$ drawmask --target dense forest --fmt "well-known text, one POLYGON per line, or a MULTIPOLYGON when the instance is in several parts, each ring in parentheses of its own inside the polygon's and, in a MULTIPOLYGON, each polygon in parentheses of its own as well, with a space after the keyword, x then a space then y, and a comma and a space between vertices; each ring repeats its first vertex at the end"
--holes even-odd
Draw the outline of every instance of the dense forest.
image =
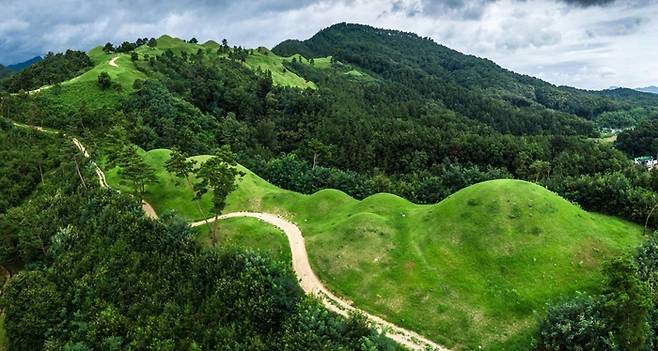
MULTIPOLYGON (((209 154, 222 145, 229 145, 243 165, 279 187, 306 193, 334 187, 360 199, 381 191, 397 194, 417 203, 436 203, 462 188, 488 179, 515 178, 537 182, 589 210, 612 214, 651 227, 658 225, 658 174, 634 165, 628 157, 658 153, 658 97, 622 89, 593 92, 557 86, 500 68, 490 61, 462 54, 412 34, 357 25, 338 24, 322 31, 307 41, 284 41, 272 51, 281 55, 302 54, 305 58, 284 61, 284 68, 316 84, 317 90, 274 85, 271 71, 249 69, 244 63, 252 52, 224 44, 215 50, 194 52, 165 50, 160 56, 131 55, 134 66, 148 78, 139 80, 112 105, 96 106, 63 104, 59 88, 44 94, 10 94, 68 80, 93 66, 87 54, 74 51, 48 55, 44 60, 2 81, 0 114, 17 122, 48 127, 89 140, 95 158, 111 159, 116 142, 136 145, 144 149, 176 148, 190 155, 209 154), (597 140, 604 128, 625 129, 614 144, 597 140), (332 56, 329 66, 316 65, 311 59, 332 56)), ((41 132, 0 119, 0 260, 3 265, 24 268, 2 297, 11 349, 208 349, 221 344, 230 349, 267 349, 386 350, 398 347, 369 328, 360 316, 344 319, 329 313, 317 302, 303 297, 289 268, 251 252, 202 249, 191 240, 191 229, 173 215, 158 221, 145 219, 134 197, 96 188, 93 169, 62 134, 41 132)), ((650 239, 635 256, 614 261, 606 271, 607 281, 599 294, 552 305, 537 337, 538 350, 593 348, 643 349, 653 347, 656 328, 654 288, 655 239, 650 239), (636 319, 622 318, 623 311, 634 311, 636 319)), ((130 52, 141 45, 156 47, 155 39, 105 46, 106 52, 130 52)))
POLYGON ((68 50, 64 53, 48 53, 44 59, 5 79, 1 83, 7 91, 15 93, 22 90, 26 91, 38 88, 45 85, 49 85, 65 81, 74 77, 80 74, 93 65, 89 57, 84 52, 68 50))
POLYGON ((423 38, 411 33, 373 28, 369 26, 343 23, 334 25, 319 32, 311 38, 302 42, 294 40, 284 41, 272 50, 278 54, 286 56, 295 53, 301 53, 307 57, 333 56, 337 61, 350 63, 389 80, 407 85, 423 95, 442 102, 445 106, 470 118, 483 121, 500 131, 518 134, 553 132, 587 133, 589 126, 579 119, 573 119, 574 115, 591 121, 604 112, 627 110, 634 106, 656 106, 658 97, 628 89, 618 89, 610 91, 592 92, 566 87, 558 87, 532 77, 517 74, 502 68, 491 61, 463 54, 433 42, 430 38, 423 38))
POLYGON ((213 349, 217 344, 231 350, 399 350, 398 346, 369 327, 362 316, 341 317, 327 311, 318 301, 304 297, 289 266, 249 251, 206 249, 193 239, 195 232, 177 217, 170 215, 156 221, 145 218, 137 200, 130 195, 98 188, 95 172, 86 159, 61 135, 12 124, 0 118, 0 137, 2 141, 0 179, 3 185, 3 207, 0 212, 0 264, 22 272, 13 277, 0 299, 10 350, 118 350, 122 349, 197 350, 213 349))

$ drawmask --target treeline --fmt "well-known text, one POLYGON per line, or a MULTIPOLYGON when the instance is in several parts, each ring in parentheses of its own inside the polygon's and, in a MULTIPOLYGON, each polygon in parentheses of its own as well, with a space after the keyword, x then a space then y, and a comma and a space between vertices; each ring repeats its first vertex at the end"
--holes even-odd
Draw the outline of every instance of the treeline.
POLYGON ((3 80, 0 85, 3 89, 13 93, 32 90, 47 85, 63 82, 79 75, 94 65, 85 52, 68 50, 64 53, 59 53, 55 54, 51 52, 46 55, 43 60, 38 62, 19 72, 3 80))
POLYGON ((154 38, 139 38, 134 42, 125 41, 116 46, 110 42, 106 43, 103 47, 103 51, 107 53, 115 52, 124 53, 133 51, 140 46, 144 45, 148 45, 150 47, 157 47, 157 40, 154 38))
POLYGON ((318 301, 305 297, 289 267, 249 252, 222 249, 216 250, 203 249, 193 238, 194 232, 176 217, 167 216, 157 221, 146 219, 138 202, 130 196, 104 189, 80 189, 74 194, 60 194, 58 200, 23 208, 22 213, 28 220, 20 222, 26 232, 35 231, 44 235, 43 254, 32 258, 28 268, 14 276, 2 296, 1 305, 4 311, 6 333, 11 350, 67 349, 71 350, 128 349, 185 350, 208 350, 221 346, 233 350, 401 350, 398 346, 369 327, 362 316, 353 316, 347 319, 328 312, 318 301))

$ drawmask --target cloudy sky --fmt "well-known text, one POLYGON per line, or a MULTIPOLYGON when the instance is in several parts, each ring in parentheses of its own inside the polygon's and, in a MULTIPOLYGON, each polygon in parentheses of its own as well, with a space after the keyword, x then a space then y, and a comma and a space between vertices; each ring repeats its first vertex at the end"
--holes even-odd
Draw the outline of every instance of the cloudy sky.
POLYGON ((353 22, 414 32, 423 36, 430 36, 437 42, 463 52, 491 59, 506 68, 539 77, 553 83, 592 89, 600 89, 616 86, 638 87, 658 84, 658 0, 257 0, 247 1, 211 0, 180 0, 176 1, 134 0, 97 1, 89 0, 0 0, 0 64, 15 63, 49 51, 60 51, 70 48, 86 50, 98 44, 170 34, 184 38, 195 36, 200 40, 227 38, 230 43, 249 47, 264 46, 270 47, 287 38, 305 39, 324 27, 339 22, 353 22))

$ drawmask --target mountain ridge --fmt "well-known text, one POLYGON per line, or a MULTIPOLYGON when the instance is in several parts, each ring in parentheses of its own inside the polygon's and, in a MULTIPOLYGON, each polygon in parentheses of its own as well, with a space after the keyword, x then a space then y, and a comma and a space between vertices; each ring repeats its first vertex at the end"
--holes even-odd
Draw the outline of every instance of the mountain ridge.
MULTIPOLYGON (((285 40, 271 50, 280 55, 288 55, 294 52, 309 57, 333 56, 339 61, 346 62, 396 81, 404 80, 394 75, 411 75, 418 79, 434 80, 433 89, 445 88, 451 90, 460 90, 461 95, 471 93, 475 96, 467 99, 487 97, 503 101, 509 107, 497 113, 514 114, 510 109, 538 107, 570 114, 589 120, 593 120, 604 112, 630 109, 631 105, 640 102, 653 106, 658 106, 658 97, 631 90, 613 92, 603 91, 591 91, 565 86, 558 86, 534 77, 517 73, 500 66, 491 60, 461 53, 443 45, 436 43, 432 39, 401 31, 375 28, 367 25, 341 23, 325 28, 306 40, 285 40)), ((440 96, 433 97, 442 100, 440 96)))

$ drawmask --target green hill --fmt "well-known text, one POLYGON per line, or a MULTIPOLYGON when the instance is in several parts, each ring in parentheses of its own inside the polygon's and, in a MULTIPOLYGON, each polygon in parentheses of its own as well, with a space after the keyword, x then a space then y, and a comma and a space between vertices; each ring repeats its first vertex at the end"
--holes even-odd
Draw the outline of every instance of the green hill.
MULTIPOLYGON (((304 233, 312 265, 319 276, 331 289, 369 311, 423 334, 447 346, 459 349, 527 350, 538 314, 542 313, 546 303, 583 291, 596 290, 601 278, 599 270, 603 261, 637 246, 642 238, 639 226, 610 217, 584 211, 544 188, 528 182, 513 180, 497 180, 480 183, 464 189, 435 205, 416 205, 392 194, 378 194, 359 201, 335 190, 324 190, 311 195, 304 195, 277 188, 243 168, 246 173, 238 190, 230 195, 227 211, 250 210, 275 213, 295 221, 304 233)), ((192 191, 162 170, 170 151, 161 149, 145 152, 144 157, 158 172, 159 183, 148 187, 147 199, 160 212, 173 208, 188 220, 199 219, 192 203, 192 191)), ((121 188, 116 168, 106 174, 112 187, 121 188)), ((204 196, 203 207, 209 216, 210 200, 204 196)), ((209 156, 196 156, 201 162, 209 156)))
POLYGON ((658 96, 626 89, 615 92, 606 91, 594 92, 567 87, 559 87, 530 76, 518 74, 503 68, 489 60, 461 53, 436 43, 431 39, 396 30, 387 30, 358 24, 342 23, 330 26, 304 41, 287 40, 274 47, 272 51, 281 56, 301 54, 308 58, 333 56, 338 60, 352 65, 390 81, 407 86, 433 100, 438 100, 452 110, 468 117, 488 123, 500 131, 516 133, 530 129, 533 124, 540 129, 548 130, 554 127, 547 121, 556 120, 563 124, 571 124, 573 128, 581 129, 585 127, 580 119, 592 120, 606 111, 628 111, 634 106, 658 107, 658 96), (543 121, 532 121, 532 111, 536 114, 540 111, 547 113, 543 121), (483 109, 490 113, 482 113, 483 109))

